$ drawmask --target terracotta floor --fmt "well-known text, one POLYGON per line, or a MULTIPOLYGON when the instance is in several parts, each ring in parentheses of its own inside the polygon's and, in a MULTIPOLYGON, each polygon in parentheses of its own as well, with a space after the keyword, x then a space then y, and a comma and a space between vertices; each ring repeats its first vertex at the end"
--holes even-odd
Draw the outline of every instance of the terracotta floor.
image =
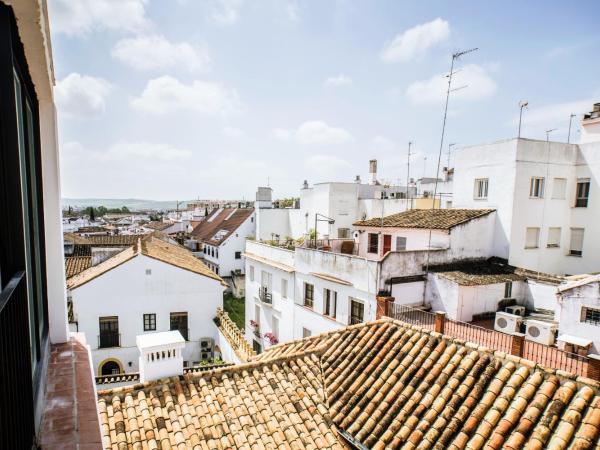
POLYGON ((56 345, 52 345, 48 371, 45 399, 45 405, 40 436, 42 449, 55 450, 68 450, 72 449, 91 450, 98 450, 102 448, 94 385, 90 364, 88 351, 84 345, 72 337, 70 342, 56 345))

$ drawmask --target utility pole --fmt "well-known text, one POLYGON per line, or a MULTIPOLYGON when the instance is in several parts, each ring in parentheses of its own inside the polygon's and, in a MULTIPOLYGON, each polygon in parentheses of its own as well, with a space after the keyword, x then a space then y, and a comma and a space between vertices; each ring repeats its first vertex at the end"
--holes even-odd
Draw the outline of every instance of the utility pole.
MULTIPOLYGON (((454 65, 456 60, 464 55, 478 50, 478 48, 473 48, 471 49, 457 52, 452 55, 449 75, 447 75, 448 81, 444 112, 438 157, 436 176, 434 187, 433 199, 432 204, 432 209, 435 209, 435 199, 437 195, 437 189, 440 165, 444 141, 448 107, 450 93, 457 90, 465 88, 467 86, 464 86, 452 89, 451 85, 454 72, 454 65)), ((429 270, 430 250, 432 233, 432 229, 430 227, 429 234, 427 251, 426 268, 425 270, 426 274, 426 280, 429 270)))
POLYGON ((406 194, 406 198, 409 199, 410 173, 410 165, 411 147, 413 143, 412 141, 409 141, 408 144, 407 166, 407 181, 406 194))
POLYGON ((520 112, 519 119, 518 134, 518 138, 520 138, 521 134, 521 124, 522 120, 523 108, 527 108, 528 106, 528 101, 523 100, 519 102, 520 112))
POLYGON ((546 130, 546 138, 547 138, 546 140, 548 144, 549 142, 549 137, 550 133, 557 130, 555 127, 554 129, 552 129, 546 130))
POLYGON ((572 119, 577 115, 573 114, 570 114, 569 124, 568 133, 567 143, 570 143, 570 139, 572 123, 572 119))

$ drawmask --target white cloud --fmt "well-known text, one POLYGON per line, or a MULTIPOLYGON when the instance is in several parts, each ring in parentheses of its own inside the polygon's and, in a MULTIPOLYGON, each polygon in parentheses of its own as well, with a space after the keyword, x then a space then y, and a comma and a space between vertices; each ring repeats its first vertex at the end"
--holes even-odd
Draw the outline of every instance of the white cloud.
MULTIPOLYGON (((452 100, 467 100, 471 101, 478 100, 489 97, 495 94, 497 90, 497 84, 490 76, 486 67, 474 64, 464 66, 458 70, 453 78, 453 88, 468 87, 453 92, 451 95, 452 100)), ((414 82, 408 88, 406 92, 407 97, 412 104, 437 104, 444 101, 446 93, 448 80, 445 73, 433 76, 429 79, 414 82)))
POLYGON ((143 70, 174 68, 184 68, 191 72, 202 72, 207 70, 210 64, 210 56, 206 45, 193 45, 187 42, 171 42, 161 35, 149 35, 123 39, 117 42, 111 53, 113 57, 125 64, 136 69, 143 70))
POLYGON ((226 115, 240 111, 240 103, 236 91, 216 83, 197 80, 188 85, 182 83, 178 80, 170 76, 161 76, 161 77, 149 80, 142 94, 131 101, 132 106, 137 110, 149 113, 162 114, 180 110, 190 110, 209 115, 226 115))
POLYGON ((375 151, 390 152, 397 148, 397 143, 392 140, 386 137, 382 136, 376 136, 372 141, 372 146, 375 151))
POLYGON ((339 74, 338 76, 332 77, 327 78, 325 84, 328 86, 338 87, 350 85, 352 84, 352 79, 348 76, 344 74, 339 74))
POLYGON ((348 171, 352 166, 348 161, 337 156, 322 154, 318 154, 308 157, 305 161, 306 168, 310 170, 310 172, 324 178, 337 179, 341 176, 339 175, 346 176, 348 171))
POLYGON ((93 31, 102 30, 117 30, 133 32, 140 31, 148 26, 149 22, 145 15, 145 6, 148 0, 50 0, 49 10, 51 22, 51 30, 56 33, 63 33, 70 36, 85 36, 93 31))
POLYGON ((285 129, 274 129, 271 133, 273 137, 282 140, 295 140, 301 144, 310 145, 320 145, 339 144, 353 140, 349 132, 342 128, 333 127, 322 121, 306 121, 300 125, 297 129, 293 130, 285 129))
POLYGON ((440 18, 433 20, 433 21, 418 25, 403 32, 395 36, 391 42, 387 43, 381 53, 382 60, 386 62, 406 62, 418 58, 431 47, 448 39, 450 35, 450 27, 448 22, 440 18))
POLYGON ((235 127, 226 126, 222 128, 222 131, 223 135, 233 138, 240 138, 244 136, 246 136, 245 135, 244 131, 240 129, 235 127))
POLYGON ((103 79, 90 76, 81 75, 78 73, 71 73, 63 79, 57 82, 54 91, 55 97, 59 112, 68 116, 75 117, 95 116, 105 111, 105 99, 111 89, 110 83, 103 79))
POLYGON ((227 26, 228 25, 233 25, 238 22, 240 15, 240 10, 242 6, 243 0, 214 0, 211 15, 212 20, 218 24, 227 26))
POLYGON ((286 6, 286 12, 287 16, 290 20, 294 22, 299 20, 300 12, 300 8, 296 0, 288 0, 286 6))
POLYGON ((134 166, 144 160, 157 161, 172 161, 181 160, 189 158, 192 154, 189 150, 181 149, 175 147, 167 144, 159 144, 143 142, 137 142, 119 141, 111 146, 105 151, 86 150, 79 142, 68 142, 62 145, 61 148, 63 157, 67 159, 85 159, 91 164, 99 162, 121 162, 128 161, 134 166))

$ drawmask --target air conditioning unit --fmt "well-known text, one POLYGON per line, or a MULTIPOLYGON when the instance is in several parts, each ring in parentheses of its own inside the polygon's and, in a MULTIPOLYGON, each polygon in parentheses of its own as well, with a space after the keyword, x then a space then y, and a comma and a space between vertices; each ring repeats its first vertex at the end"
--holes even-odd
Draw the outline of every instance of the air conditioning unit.
POLYGON ((495 317, 494 326, 494 330, 499 331, 509 334, 517 333, 520 329, 520 325, 524 319, 521 316, 504 312, 497 312, 495 317))
POLYGON ((546 345, 552 345, 555 343, 555 339, 557 327, 556 323, 534 320, 526 320, 526 334, 525 338, 528 340, 540 343, 546 345))
POLYGON ((524 306, 516 305, 512 305, 514 306, 509 306, 505 308, 505 312, 509 313, 510 314, 517 315, 523 317, 525 316, 526 309, 524 306))
POLYGON ((200 344, 201 352, 212 352, 214 348, 214 340, 209 337, 205 337, 200 339, 200 344))
POLYGON ((205 352, 203 350, 200 354, 201 360, 212 360, 214 355, 212 351, 208 352, 209 351, 205 352))

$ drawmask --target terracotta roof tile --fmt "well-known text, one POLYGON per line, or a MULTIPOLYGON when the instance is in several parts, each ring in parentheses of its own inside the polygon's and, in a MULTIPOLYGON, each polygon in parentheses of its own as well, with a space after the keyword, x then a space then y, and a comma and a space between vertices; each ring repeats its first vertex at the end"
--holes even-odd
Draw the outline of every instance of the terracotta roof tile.
POLYGON ((65 257, 65 272, 66 278, 70 278, 75 275, 91 267, 92 261, 91 256, 74 256, 72 257, 65 257))
POLYGON ((419 228, 449 230, 456 226, 487 215, 495 211, 494 209, 413 209, 381 218, 374 218, 366 220, 357 221, 352 225, 360 227, 373 227, 412 228, 419 228))
POLYGON ((214 210, 199 224, 194 228, 191 234, 197 239, 201 241, 209 244, 218 246, 230 236, 241 225, 253 214, 255 208, 222 208, 214 210), (223 232, 219 239, 214 239, 216 234, 222 230, 223 232))
POLYGON ((343 436, 348 436, 363 447, 372 449, 403 448, 475 449, 482 448, 579 448, 597 448, 600 444, 600 383, 580 378, 575 381, 519 359, 500 357, 483 348, 389 319, 347 327, 324 334, 272 347, 246 364, 217 370, 194 377, 183 376, 132 387, 99 392, 99 409, 106 449, 124 447, 157 448, 159 435, 162 448, 182 446, 212 449, 231 448, 296 448, 300 449, 349 448, 343 436))

